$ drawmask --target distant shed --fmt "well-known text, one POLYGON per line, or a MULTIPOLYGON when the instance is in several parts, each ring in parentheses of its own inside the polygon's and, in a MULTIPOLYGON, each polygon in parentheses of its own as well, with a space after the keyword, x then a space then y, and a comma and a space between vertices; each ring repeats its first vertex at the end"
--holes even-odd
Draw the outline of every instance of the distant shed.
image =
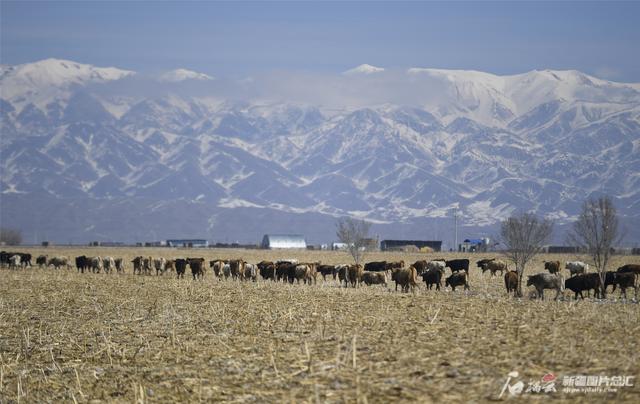
POLYGON ((307 245, 305 239, 303 235, 285 234, 265 234, 262 240, 261 248, 266 249, 306 249, 307 245))
POLYGON ((393 250, 403 250, 410 246, 414 246, 418 249, 423 249, 425 246, 437 252, 441 251, 442 241, 430 240, 382 240, 380 243, 380 249, 384 251, 393 250))
POLYGON ((166 240, 166 245, 170 247, 178 247, 199 248, 205 248, 209 246, 208 241, 203 239, 173 239, 169 240, 166 240))
POLYGON ((580 252, 580 248, 576 246, 565 246, 551 245, 546 247, 546 252, 552 254, 576 254, 580 252))

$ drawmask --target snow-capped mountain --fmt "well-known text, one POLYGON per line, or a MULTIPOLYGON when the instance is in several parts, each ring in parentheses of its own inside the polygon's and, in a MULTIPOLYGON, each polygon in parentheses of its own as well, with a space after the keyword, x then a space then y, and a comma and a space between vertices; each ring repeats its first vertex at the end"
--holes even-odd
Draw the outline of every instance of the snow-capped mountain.
MULTIPOLYGON (((228 99, 221 93, 186 94, 173 87, 167 91, 131 92, 117 83, 140 76, 126 70, 97 67, 52 59, 19 66, 2 66, 0 110, 0 222, 22 228, 27 241, 85 241, 93 239, 135 241, 175 237, 203 237, 217 241, 257 241, 264 232, 304 232, 312 243, 333 239, 335 218, 346 214, 374 221, 374 231, 383 238, 432 238, 450 240, 451 210, 459 207, 466 235, 494 234, 496 224, 514 211, 531 210, 555 218, 560 227, 569 224, 585 198, 606 193, 614 196, 630 240, 640 240, 640 85, 604 81, 576 71, 534 71, 508 77, 479 72, 414 68, 397 72, 364 64, 322 86, 350 98, 374 85, 415 89, 415 93, 395 95, 392 102, 353 106, 268 99, 262 94, 242 101, 228 99)), ((198 73, 178 69, 167 76, 202 79, 198 73)))
POLYGON ((178 82, 186 80, 213 80, 213 77, 206 74, 193 71, 186 69, 180 68, 163 73, 159 76, 160 80, 170 82, 178 82))
POLYGON ((344 72, 342 73, 346 75, 361 74, 368 74, 379 73, 385 71, 385 69, 380 67, 378 67, 368 64, 362 64, 360 65, 344 72))
POLYGON ((84 86, 94 83, 103 83, 118 80, 134 74, 134 72, 111 67, 101 68, 90 65, 78 63, 66 60, 54 59, 47 59, 37 62, 13 66, 5 65, 0 65, 1 96, 3 100, 20 105, 24 105, 29 102, 43 107, 64 92, 70 91, 73 87, 84 86))

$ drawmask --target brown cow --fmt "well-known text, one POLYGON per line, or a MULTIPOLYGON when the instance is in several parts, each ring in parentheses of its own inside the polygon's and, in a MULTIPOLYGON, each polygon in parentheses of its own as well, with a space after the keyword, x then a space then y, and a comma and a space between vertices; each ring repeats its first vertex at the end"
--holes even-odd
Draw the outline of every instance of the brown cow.
POLYGON ((221 278, 223 277, 223 268, 226 262, 227 264, 229 260, 225 260, 215 259, 209 261, 210 269, 211 267, 212 271, 216 277, 221 278))
POLYGON ((418 275, 422 275, 428 268, 428 262, 425 260, 418 260, 412 265, 415 269, 416 268, 418 275))
POLYGON ((308 265, 304 264, 300 264, 295 266, 294 275, 294 277, 298 284, 299 284, 301 280, 302 282, 306 284, 307 282, 311 283, 310 276, 310 269, 308 265))
POLYGON ((515 297, 517 292, 518 276, 516 271, 507 271, 504 276, 505 286, 508 294, 512 292, 513 292, 515 297))
POLYGON ((175 270, 175 260, 171 259, 170 259, 166 261, 165 266, 165 271, 168 272, 174 272, 175 270))
POLYGON ((362 280, 366 285, 381 284, 386 286, 387 284, 387 279, 386 272, 372 272, 364 271, 362 276, 362 280))
POLYGON ((362 281, 362 276, 364 272, 363 267, 363 266, 359 264, 356 264, 348 266, 347 271, 347 278, 353 288, 356 288, 358 284, 362 281))
POLYGON ((504 261, 496 259, 494 259, 485 263, 482 267, 482 269, 483 273, 488 270, 492 274, 490 275, 495 276, 496 272, 500 271, 501 275, 506 271, 508 271, 508 269, 507 265, 504 261))
POLYGON ((549 271, 550 274, 559 273, 561 270, 561 265, 560 261, 545 261, 544 264, 544 268, 549 271))
POLYGON ((392 262, 387 262, 386 266, 386 270, 400 269, 404 268, 405 262, 402 260, 398 261, 392 262))
POLYGON ((245 262, 244 261, 240 259, 235 259, 237 260, 232 260, 229 262, 231 274, 232 277, 235 281, 235 279, 244 280, 245 276, 245 273, 244 268, 245 262))
POLYGON ((407 269, 393 269, 391 277, 393 281, 395 281, 396 286, 395 290, 397 291, 398 284, 401 286, 402 291, 408 292, 409 288, 413 291, 418 285, 417 275, 417 271, 415 267, 412 266, 407 269))
POLYGON ((305 263, 309 269, 308 273, 307 274, 307 279, 309 283, 313 282, 313 284, 317 284, 317 277, 318 273, 317 268, 319 264, 319 262, 314 262, 312 263, 305 263))

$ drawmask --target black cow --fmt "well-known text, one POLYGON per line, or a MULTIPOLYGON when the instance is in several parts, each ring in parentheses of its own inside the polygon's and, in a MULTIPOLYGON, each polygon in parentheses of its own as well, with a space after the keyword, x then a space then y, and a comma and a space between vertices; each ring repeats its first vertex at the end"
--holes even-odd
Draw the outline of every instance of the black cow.
POLYGON ((270 261, 261 261, 261 262, 257 264, 259 271, 261 277, 266 280, 269 279, 276 281, 276 268, 274 263, 270 261))
POLYGON ((183 280, 187 265, 188 263, 186 259, 181 258, 177 258, 176 260, 175 258, 175 266, 177 277, 178 279, 182 278, 183 280))
POLYGON ((496 258, 491 258, 493 259, 482 259, 476 262, 477 267, 483 269, 484 265, 494 260, 496 258))
POLYGON ((456 272, 463 271, 467 273, 468 276, 469 272, 469 260, 467 259, 455 259, 453 260, 449 260, 445 261, 445 265, 451 269, 452 273, 456 272))
MULTIPOLYGON (((457 286, 464 286, 464 289, 467 290, 469 289, 469 285, 467 281, 467 273, 453 273, 452 275, 446 278, 445 283, 445 287, 450 285, 454 292, 457 286)), ((468 265, 468 260, 466 260, 466 261, 468 265)))
POLYGON ((627 272, 631 272, 636 274, 636 275, 640 276, 640 265, 636 264, 627 264, 623 266, 622 266, 617 269, 617 272, 623 273, 627 272))
POLYGON ((366 263, 364 267, 364 271, 375 272, 383 272, 387 270, 388 266, 386 261, 381 261, 377 262, 372 262, 366 263))
POLYGON ((326 281, 326 275, 330 275, 335 279, 337 274, 336 269, 334 265, 318 265, 316 269, 317 269, 317 272, 321 274, 324 280, 326 281))
POLYGON ((78 272, 84 273, 84 271, 89 269, 91 267, 91 263, 89 258, 84 255, 80 256, 75 257, 75 264, 78 272))
POLYGON ((137 274, 135 273, 142 274, 143 264, 144 258, 141 256, 137 256, 131 261, 133 265, 133 275, 137 274))
POLYGON ((615 278, 616 272, 612 271, 606 271, 605 273, 604 290, 606 291, 608 286, 612 285, 615 289, 615 278))
POLYGON ((297 264, 285 261, 280 261, 276 263, 276 277, 278 281, 288 281, 289 283, 293 283, 295 279, 295 269, 297 264))
POLYGON ((205 266, 204 267, 205 259, 203 258, 187 258, 187 262, 188 262, 191 269, 192 275, 194 280, 199 279, 203 279, 205 266))
POLYGON ((638 291, 637 278, 639 276, 632 272, 618 272, 614 274, 614 278, 613 291, 615 292, 616 287, 619 286, 621 290, 621 296, 624 296, 626 299, 626 289, 630 287, 634 289, 636 299, 638 295, 638 291))
POLYGON ((25 267, 29 266, 30 268, 32 265, 31 261, 32 259, 32 255, 28 253, 19 253, 19 254, 21 258, 21 265, 25 267))
POLYGON ((589 291, 593 289, 596 297, 601 296, 601 292, 602 288, 600 277, 598 273, 589 273, 585 274, 579 274, 569 278, 565 279, 565 289, 569 289, 575 293, 575 298, 577 301, 578 295, 584 299, 584 297, 582 294, 583 291, 589 291))
POLYGON ((0 254, 0 266, 9 266, 10 262, 9 259, 11 255, 13 255, 14 254, 5 251, 1 251, 0 254))
POLYGON ((3 266, 10 266, 11 263, 9 259, 17 254, 20 258, 19 264, 22 266, 32 266, 31 261, 33 255, 26 253, 12 252, 8 252, 2 251, 0 254, 0 264, 3 266))
POLYGON ((422 273, 422 278, 426 285, 427 289, 432 289, 433 285, 436 285, 436 290, 440 290, 443 273, 440 269, 431 269, 422 273))
POLYGON ((38 265, 40 269, 41 268, 44 266, 46 266, 47 260, 47 256, 45 255, 41 255, 36 258, 36 265, 38 265))

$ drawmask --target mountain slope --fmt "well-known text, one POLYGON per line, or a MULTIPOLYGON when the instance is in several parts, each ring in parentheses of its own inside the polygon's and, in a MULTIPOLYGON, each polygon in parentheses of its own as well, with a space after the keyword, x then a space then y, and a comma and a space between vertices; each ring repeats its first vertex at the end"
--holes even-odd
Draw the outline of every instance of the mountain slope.
POLYGON ((0 221, 24 229, 26 240, 86 240, 95 239, 133 241, 166 237, 200 237, 254 241, 268 231, 293 231, 307 234, 311 242, 332 240, 335 216, 351 215, 372 220, 381 237, 442 238, 453 207, 460 208, 468 234, 493 234, 496 224, 514 211, 531 210, 555 218, 559 226, 568 226, 587 196, 613 194, 631 239, 640 240, 640 93, 637 85, 603 81, 575 71, 537 71, 511 76, 497 76, 482 72, 412 69, 400 73, 364 65, 339 78, 345 86, 365 74, 367 82, 426 83, 434 93, 431 102, 388 103, 355 108, 333 105, 260 100, 222 101, 219 93, 207 98, 181 90, 179 79, 170 90, 155 92, 128 92, 121 79, 136 80, 137 74, 125 70, 95 67, 57 59, 24 65, 2 67, 0 113, 0 221))

